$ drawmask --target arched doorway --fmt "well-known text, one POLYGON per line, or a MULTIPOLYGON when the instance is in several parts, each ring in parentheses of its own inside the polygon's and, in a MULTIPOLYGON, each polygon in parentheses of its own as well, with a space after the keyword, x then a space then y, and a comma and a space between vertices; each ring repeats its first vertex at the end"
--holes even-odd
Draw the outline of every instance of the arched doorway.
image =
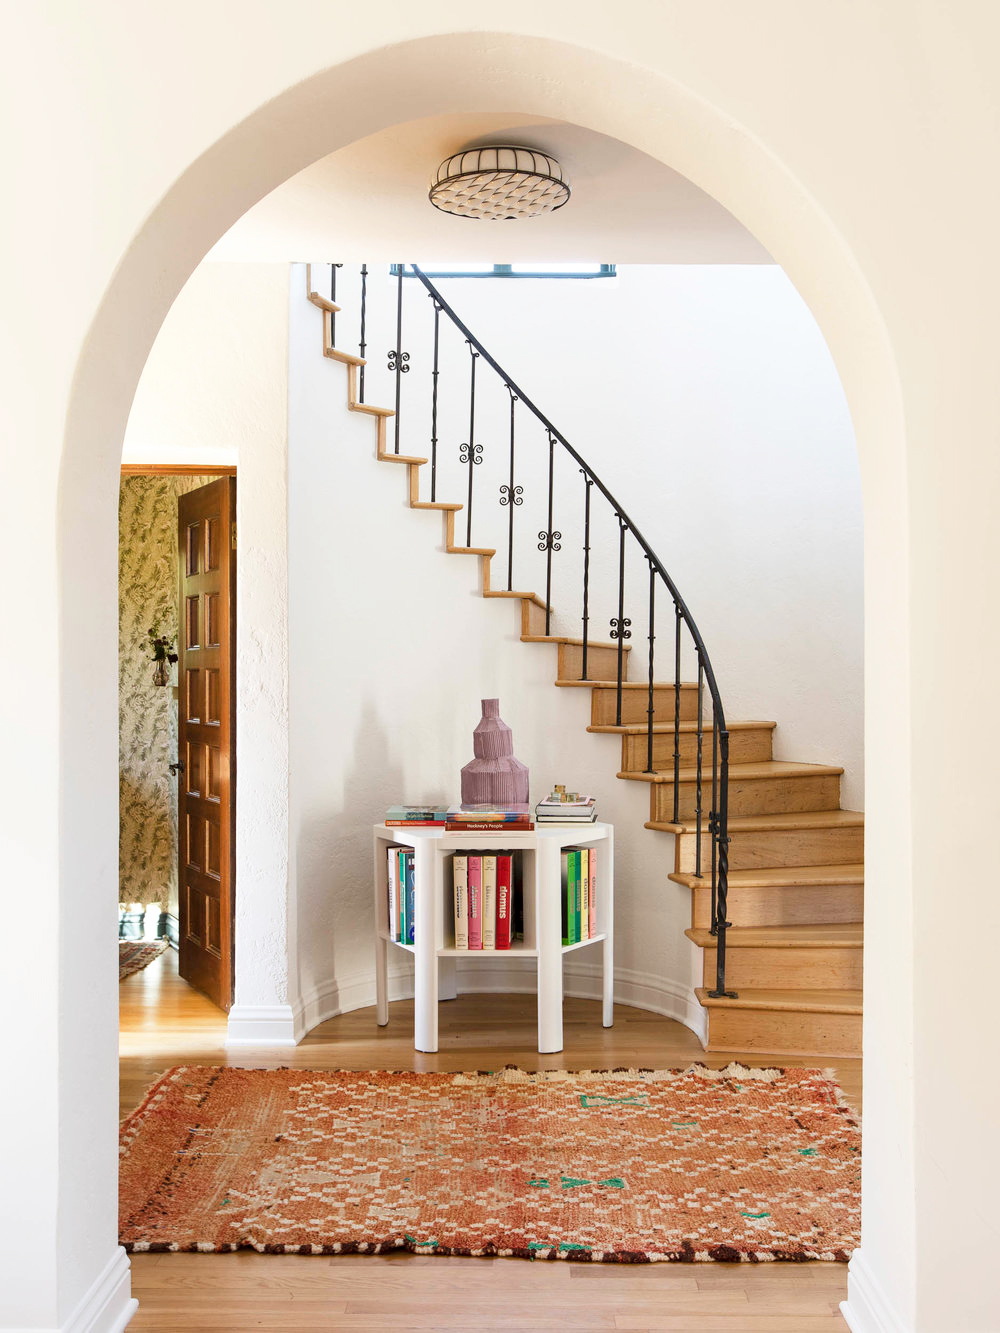
MULTIPOLYGON (((877 610, 893 605, 902 582, 895 567, 906 549, 902 431, 892 356, 874 300, 854 259, 804 188, 766 148, 734 135, 727 116, 663 77, 567 44, 496 35, 484 39, 462 35, 432 38, 381 49, 317 75, 263 106, 189 165, 124 253, 83 346, 69 410, 60 481, 62 632, 61 780, 64 823, 75 859, 98 866, 113 858, 115 775, 112 752, 92 739, 113 729, 111 622, 114 606, 113 557, 97 533, 110 532, 122 433, 138 375, 166 309, 204 252, 247 207, 303 165, 368 131, 445 109, 506 106, 592 126, 669 163, 721 201, 754 232, 789 273, 813 310, 837 359, 855 419, 866 489, 867 521, 881 532, 880 559, 869 566, 868 713, 877 719, 869 733, 871 784, 878 791, 880 767, 897 748, 904 721, 893 691, 901 648, 877 610), (70 645, 90 644, 84 665, 70 645), (559 79, 539 82, 538 73, 555 69, 559 79)), ((95 1235, 95 1254, 106 1254, 113 1232, 113 996, 101 992, 86 1017, 63 1013, 62 1041, 73 1045, 79 1024, 88 1030, 78 1049, 92 1088, 79 1109, 80 1133, 89 1150, 64 1164, 68 1225, 86 1220, 95 1235)), ((906 918, 906 879, 897 872, 889 893, 888 850, 905 805, 897 777, 893 800, 871 814, 880 835, 869 844, 869 883, 906 918)), ((866 1131, 876 1159, 881 1134, 898 1140, 898 1127, 880 1123, 877 1085, 866 1131)), ((66 929, 73 930, 81 912, 79 880, 63 888, 66 929)), ((77 948, 99 951, 104 932, 80 920, 77 948)), ((889 935, 886 915, 873 914, 869 939, 874 953, 889 935)), ((869 1023, 880 1023, 877 992, 869 1023)))

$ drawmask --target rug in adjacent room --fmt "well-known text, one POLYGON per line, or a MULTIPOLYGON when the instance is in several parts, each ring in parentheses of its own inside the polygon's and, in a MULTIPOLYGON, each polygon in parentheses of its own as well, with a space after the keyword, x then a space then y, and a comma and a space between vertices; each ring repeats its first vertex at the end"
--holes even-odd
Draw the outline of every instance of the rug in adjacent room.
POLYGON ((834 1080, 821 1070, 761 1070, 732 1065, 720 1072, 693 1065, 689 1070, 528 1073, 512 1068, 490 1073, 326 1072, 180 1066, 163 1075, 125 1124, 121 1133, 120 1240, 129 1251, 217 1251, 250 1248, 263 1252, 324 1254, 410 1250, 423 1254, 497 1255, 613 1262, 804 1259, 846 1261, 860 1240, 860 1128, 834 1080))
POLYGON ((154 943, 119 941, 119 981, 145 968, 164 952, 167 947, 167 942, 162 940, 154 943))

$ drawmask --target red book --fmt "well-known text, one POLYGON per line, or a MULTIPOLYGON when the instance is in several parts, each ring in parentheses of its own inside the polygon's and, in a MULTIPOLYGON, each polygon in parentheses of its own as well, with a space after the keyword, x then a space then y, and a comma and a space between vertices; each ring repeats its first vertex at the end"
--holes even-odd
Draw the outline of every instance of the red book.
POLYGON ((470 950, 482 950, 483 944, 482 921, 482 856, 470 855, 468 859, 468 887, 469 901, 468 924, 468 946, 470 950))
POLYGON ((511 948, 512 890, 512 856, 508 853, 497 854, 497 899, 496 950, 511 948))
POLYGON ((448 822, 445 826, 446 832, 488 832, 500 835, 507 832, 530 831, 534 829, 533 821, 478 822, 473 821, 463 821, 459 822, 448 822))

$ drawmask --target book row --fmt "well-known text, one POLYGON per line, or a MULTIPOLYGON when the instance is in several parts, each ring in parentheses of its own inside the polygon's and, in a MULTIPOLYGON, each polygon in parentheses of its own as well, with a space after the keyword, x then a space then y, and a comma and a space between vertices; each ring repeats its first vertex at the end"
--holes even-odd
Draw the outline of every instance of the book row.
POLYGON ((597 852, 592 848, 563 850, 561 857, 561 908, 562 942, 564 946, 580 943, 594 937, 597 932, 598 887, 597 880, 597 852))
POLYGON ((516 854, 500 852, 495 854, 456 854, 452 859, 455 949, 488 951, 509 949, 513 939, 521 936, 520 905, 519 860, 516 854))

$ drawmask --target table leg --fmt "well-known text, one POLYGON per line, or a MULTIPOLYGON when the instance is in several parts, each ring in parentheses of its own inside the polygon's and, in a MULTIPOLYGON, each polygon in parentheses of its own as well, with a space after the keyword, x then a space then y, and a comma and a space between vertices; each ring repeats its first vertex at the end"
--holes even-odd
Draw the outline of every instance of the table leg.
POLYGON ((419 1051, 432 1053, 438 1050, 438 1020, 437 897, 434 880, 434 845, 422 840, 415 840, 414 890, 415 945, 414 1010, 414 1047, 419 1051))
POLYGON ((388 1022, 387 968, 387 956, 388 946, 386 941, 379 936, 376 940, 376 1017, 378 1026, 385 1026, 388 1022))
POLYGON ((537 1004, 539 1053, 553 1053, 563 1050, 563 962, 561 941, 560 892, 560 850, 557 844, 541 839, 535 857, 536 882, 535 889, 537 947, 537 1004))

